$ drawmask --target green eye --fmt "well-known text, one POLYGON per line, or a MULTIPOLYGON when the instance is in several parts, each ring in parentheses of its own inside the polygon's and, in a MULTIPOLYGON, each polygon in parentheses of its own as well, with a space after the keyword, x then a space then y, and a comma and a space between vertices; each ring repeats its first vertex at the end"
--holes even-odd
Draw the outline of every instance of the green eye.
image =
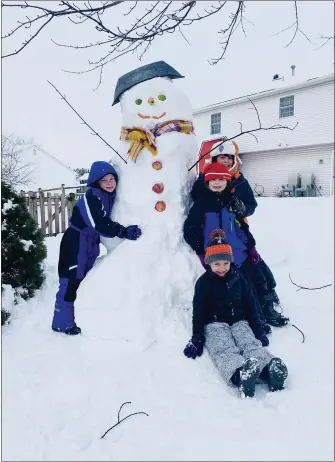
POLYGON ((165 101, 166 100, 166 96, 162 94, 158 96, 158 99, 162 101, 165 101))
POLYGON ((137 105, 141 105, 142 103, 142 99, 139 98, 135 100, 135 102, 137 105))

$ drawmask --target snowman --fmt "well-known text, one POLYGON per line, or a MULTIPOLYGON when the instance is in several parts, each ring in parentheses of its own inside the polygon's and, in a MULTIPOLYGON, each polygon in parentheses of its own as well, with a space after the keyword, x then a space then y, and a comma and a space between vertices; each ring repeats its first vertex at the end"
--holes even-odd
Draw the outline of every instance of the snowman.
POLYGON ((77 318, 83 327, 109 338, 115 338, 132 342, 136 338, 145 343, 150 339, 155 342, 167 320, 175 322, 177 313, 183 315, 191 311, 194 282, 203 270, 198 259, 183 239, 182 229, 189 204, 190 190, 195 180, 195 169, 187 170, 195 161, 198 151, 192 120, 192 108, 186 95, 173 83, 173 79, 184 77, 163 60, 136 69, 119 78, 115 91, 114 104, 120 103, 122 112, 121 143, 119 153, 126 162, 116 156, 111 161, 118 174, 117 198, 111 218, 125 226, 135 224, 141 228, 142 236, 136 241, 113 239, 104 239, 103 243, 110 251, 96 266, 84 281, 77 302, 77 318), (87 300, 92 299, 92 290, 97 301, 93 314, 87 300))

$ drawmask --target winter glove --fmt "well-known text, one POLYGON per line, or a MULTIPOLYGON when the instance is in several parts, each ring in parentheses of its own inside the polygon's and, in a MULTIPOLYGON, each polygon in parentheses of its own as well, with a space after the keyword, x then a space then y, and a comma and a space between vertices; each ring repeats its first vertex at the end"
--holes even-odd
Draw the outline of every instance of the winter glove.
POLYGON ((131 225, 126 228, 125 234, 125 238, 129 240, 136 240, 140 237, 142 233, 140 228, 136 225, 131 225))
POLYGON ((257 340, 260 340, 262 344, 263 347, 265 347, 269 345, 269 341, 267 336, 264 334, 257 340))
POLYGON ((256 323, 258 324, 254 325, 252 329, 256 338, 261 341, 263 347, 267 346, 269 345, 269 341, 264 331, 261 323, 256 323))
POLYGON ((201 356, 203 352, 204 342, 205 340, 203 335, 199 334, 195 334, 186 346, 184 350, 184 355, 189 358, 195 359, 197 356, 201 356))
POLYGON ((142 233, 140 229, 137 225, 130 225, 132 226, 124 227, 122 226, 118 234, 118 237, 122 239, 134 240, 138 239, 141 235, 142 233))
POLYGON ((246 208, 243 202, 236 197, 237 196, 232 195, 230 203, 230 206, 232 210, 234 213, 243 217, 246 213, 246 208))
POLYGON ((248 260, 253 264, 258 264, 260 259, 260 256, 257 251, 255 247, 254 247, 248 250, 248 260))

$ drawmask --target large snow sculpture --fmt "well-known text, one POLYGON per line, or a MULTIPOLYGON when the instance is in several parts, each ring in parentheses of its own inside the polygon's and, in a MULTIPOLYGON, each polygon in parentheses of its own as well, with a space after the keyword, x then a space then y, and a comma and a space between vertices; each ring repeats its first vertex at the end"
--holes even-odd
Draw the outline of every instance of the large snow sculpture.
POLYGON ((140 330, 144 341, 148 338, 157 339, 160 325, 178 311, 191 307, 194 281, 202 270, 197 257, 183 240, 182 230, 190 189, 195 179, 195 168, 188 173, 188 167, 193 164, 197 156, 197 144, 193 129, 191 105, 184 93, 174 85, 172 79, 183 77, 165 62, 161 61, 137 69, 120 78, 116 87, 114 105, 120 100, 123 119, 119 152, 127 164, 116 156, 111 160, 120 177, 112 219, 124 225, 136 224, 141 227, 143 234, 136 242, 104 239, 104 245, 115 249, 101 261, 82 284, 77 305, 77 319, 83 329, 98 332, 105 337, 132 341, 140 330), (85 293, 96 292, 96 307, 85 306, 85 293), (115 242, 122 243, 115 248, 115 242))

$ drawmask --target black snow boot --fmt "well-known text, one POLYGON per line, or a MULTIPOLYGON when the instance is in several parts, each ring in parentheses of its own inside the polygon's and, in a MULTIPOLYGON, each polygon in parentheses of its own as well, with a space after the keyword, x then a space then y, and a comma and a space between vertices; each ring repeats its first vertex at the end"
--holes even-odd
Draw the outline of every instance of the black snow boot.
POLYGON ((273 303, 276 305, 280 305, 280 301, 278 296, 274 288, 271 292, 270 295, 272 298, 273 303))
POLYGON ((63 330, 62 330, 58 328, 53 328, 52 326, 52 330, 53 330, 56 332, 64 333, 64 334, 72 336, 76 335, 81 334, 81 328, 76 325, 71 328, 70 328, 63 330))
POLYGON ((270 391, 272 392, 284 389, 284 383, 288 375, 288 371, 286 366, 283 361, 279 358, 273 358, 270 362, 262 371, 260 375, 260 378, 265 381, 268 385, 270 391))
POLYGON ((242 367, 236 370, 231 379, 232 383, 238 387, 241 392, 242 397, 253 397, 255 393, 255 388, 256 382, 260 374, 260 367, 257 359, 253 358, 249 358, 243 363, 242 367))
POLYGON ((274 309, 272 298, 270 295, 266 295, 265 297, 264 295, 264 301, 262 305, 262 310, 266 323, 267 323, 275 327, 281 327, 287 325, 289 321, 289 318, 285 317, 274 309))

